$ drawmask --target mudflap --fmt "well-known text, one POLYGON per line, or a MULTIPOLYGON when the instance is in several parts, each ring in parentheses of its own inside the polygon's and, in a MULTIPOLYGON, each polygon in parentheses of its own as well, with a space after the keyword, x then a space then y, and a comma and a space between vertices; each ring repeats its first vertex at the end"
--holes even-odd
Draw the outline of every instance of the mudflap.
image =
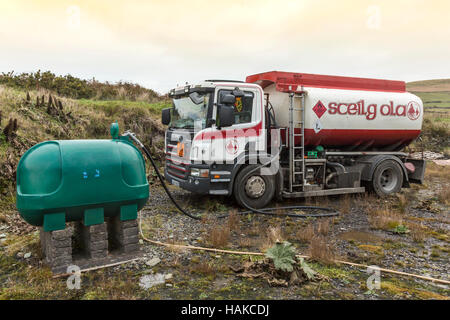
POLYGON ((410 163, 414 166, 414 173, 407 169, 408 173, 408 177, 410 182, 419 184, 423 184, 424 176, 426 165, 426 160, 420 159, 413 159, 407 158, 405 162, 405 164, 410 163))
POLYGON ((280 169, 276 175, 275 180, 276 183, 275 188, 276 186, 275 193, 275 197, 276 201, 282 201, 283 199, 284 180, 283 174, 283 170, 280 169))

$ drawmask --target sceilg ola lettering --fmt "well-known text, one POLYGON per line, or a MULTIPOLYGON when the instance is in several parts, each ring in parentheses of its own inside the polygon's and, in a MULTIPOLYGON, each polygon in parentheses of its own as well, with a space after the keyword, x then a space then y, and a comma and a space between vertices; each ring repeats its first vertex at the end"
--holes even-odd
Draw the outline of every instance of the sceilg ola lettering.
POLYGON ((346 103, 330 102, 328 105, 329 108, 328 113, 332 115, 365 115, 367 120, 372 120, 376 118, 377 114, 380 114, 384 116, 401 116, 405 117, 407 114, 407 106, 400 104, 396 105, 393 100, 387 104, 383 104, 379 106, 378 104, 367 104, 364 99, 357 102, 346 103))

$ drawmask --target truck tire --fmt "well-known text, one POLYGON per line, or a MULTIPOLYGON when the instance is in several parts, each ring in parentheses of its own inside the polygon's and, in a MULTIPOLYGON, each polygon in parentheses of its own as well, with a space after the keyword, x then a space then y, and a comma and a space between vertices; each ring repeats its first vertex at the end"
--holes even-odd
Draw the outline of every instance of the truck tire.
POLYGON ((258 209, 265 207, 273 198, 275 194, 275 177, 267 175, 260 175, 260 170, 256 170, 247 177, 246 176, 249 172, 255 169, 258 165, 250 165, 243 168, 237 175, 234 184, 233 192, 235 198, 239 205, 245 208, 244 203, 253 208, 258 209))
POLYGON ((375 170, 373 174, 372 181, 372 187, 375 192, 381 197, 396 193, 400 191, 403 184, 403 170, 397 162, 393 160, 385 160, 378 165, 375 170))

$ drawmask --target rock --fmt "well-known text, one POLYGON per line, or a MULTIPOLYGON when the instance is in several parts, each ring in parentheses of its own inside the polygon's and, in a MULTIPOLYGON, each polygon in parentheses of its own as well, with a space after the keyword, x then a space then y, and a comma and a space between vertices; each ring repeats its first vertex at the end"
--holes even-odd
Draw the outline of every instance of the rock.
POLYGON ((144 243, 144 242, 141 238, 139 241, 139 244, 143 245, 144 243))
POLYGON ((31 256, 31 252, 27 252, 29 253, 25 253, 23 257, 26 259, 30 258, 31 256))
POLYGON ((21 252, 19 252, 15 255, 19 258, 22 258, 23 257, 23 253, 21 252))
POLYGON ((153 267, 157 265, 161 261, 160 258, 156 257, 155 257, 151 259, 146 262, 146 265, 150 267, 153 267))
POLYGON ((165 280, 169 280, 173 278, 173 274, 171 273, 165 275, 165 280))
POLYGON ((0 239, 6 238, 6 234, 5 233, 1 233, 3 234, 0 234, 0 239))
POLYGON ((146 275, 140 278, 139 286, 144 289, 148 289, 154 286, 159 284, 163 284, 165 281, 165 276, 162 274, 158 274, 160 273, 153 275, 146 275))
POLYGON ((166 287, 171 287, 174 286, 170 283, 166 283, 166 287))

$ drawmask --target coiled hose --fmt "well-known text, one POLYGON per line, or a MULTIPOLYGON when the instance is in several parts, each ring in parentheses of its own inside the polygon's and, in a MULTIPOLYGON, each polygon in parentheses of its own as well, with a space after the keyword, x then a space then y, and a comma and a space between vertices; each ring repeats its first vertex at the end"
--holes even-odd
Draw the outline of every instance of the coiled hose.
MULTIPOLYGON (((331 217, 339 215, 339 212, 331 208, 312 206, 288 206, 273 208, 267 208, 259 209, 253 208, 244 202, 243 203, 244 207, 249 211, 239 212, 236 214, 241 215, 245 215, 251 213, 274 216, 286 216, 296 218, 321 217, 331 217), (306 210, 325 211, 321 213, 312 213, 298 214, 290 212, 286 213, 275 212, 281 210, 306 210)), ((179 211, 189 217, 196 220, 201 220, 202 216, 193 215, 182 208, 174 198, 167 186, 153 158, 148 150, 140 140, 136 137, 134 133, 127 131, 124 135, 132 139, 144 152, 147 157, 150 161, 168 197, 179 211)), ((273 162, 278 157, 274 156, 270 161, 255 168, 244 176, 243 180, 250 176, 253 172, 273 162)), ((224 218, 229 216, 229 214, 218 216, 218 218, 224 218)), ((281 145, 280 148, 278 155, 281 150, 281 145)))

